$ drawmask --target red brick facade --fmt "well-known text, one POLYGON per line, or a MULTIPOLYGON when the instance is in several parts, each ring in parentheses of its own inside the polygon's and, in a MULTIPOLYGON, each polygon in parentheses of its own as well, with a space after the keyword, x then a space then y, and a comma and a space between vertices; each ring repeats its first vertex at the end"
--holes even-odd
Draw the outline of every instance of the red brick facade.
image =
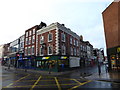
POLYGON ((24 44, 25 56, 34 55, 36 55, 36 48, 35 50, 36 46, 36 33, 38 25, 37 27, 37 25, 25 31, 25 37, 24 44), (34 53, 32 53, 32 47, 34 47, 34 53), (28 55, 28 49, 30 46, 30 51, 28 55), (34 40, 34 41, 33 42, 33 40, 34 40))
POLYGON ((37 51, 39 56, 40 54, 40 48, 43 44, 40 43, 40 37, 43 36, 44 38, 44 42, 45 46, 44 55, 48 55, 48 47, 50 44, 53 48, 52 52, 54 56, 56 52, 56 45, 55 47, 56 41, 56 30, 51 30, 51 31, 43 33, 39 35, 38 36, 38 41, 37 46, 38 44, 38 48, 37 51), (52 41, 50 43, 48 40, 48 34, 51 33, 52 35, 52 41))

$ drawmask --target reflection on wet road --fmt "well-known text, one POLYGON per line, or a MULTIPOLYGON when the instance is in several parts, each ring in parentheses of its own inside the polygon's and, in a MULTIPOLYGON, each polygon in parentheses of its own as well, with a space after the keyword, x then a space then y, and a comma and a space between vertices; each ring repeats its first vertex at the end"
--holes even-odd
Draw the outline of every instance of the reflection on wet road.
POLYGON ((38 74, 34 73, 20 72, 19 71, 17 72, 18 71, 14 72, 16 71, 3 70, 2 80, 2 84, 3 90, 6 88, 27 88, 31 90, 35 88, 55 88, 61 90, 64 88, 66 89, 73 90, 71 89, 82 88, 116 88, 120 87, 120 83, 109 82, 105 81, 91 80, 83 78, 75 78, 67 77, 63 75, 59 76, 55 76, 41 75, 37 73, 38 74))

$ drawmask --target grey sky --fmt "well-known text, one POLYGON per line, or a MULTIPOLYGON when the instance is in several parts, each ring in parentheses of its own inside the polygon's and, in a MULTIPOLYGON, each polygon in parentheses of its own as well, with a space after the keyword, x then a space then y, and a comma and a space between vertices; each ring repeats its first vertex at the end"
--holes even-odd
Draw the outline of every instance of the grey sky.
POLYGON ((35 25, 37 25, 42 21, 46 23, 48 25, 55 22, 64 23, 66 27, 71 29, 71 30, 75 32, 79 35, 83 35, 84 39, 85 40, 90 41, 91 45, 92 43, 94 47, 103 48, 105 48, 105 43, 103 27, 102 18, 102 11, 114 0, 2 0, 0 3, 0 12, 1 10, 0 21, 1 25, 0 26, 0 45, 6 43, 10 42, 16 39, 20 36, 24 34, 25 30, 26 30, 35 25))

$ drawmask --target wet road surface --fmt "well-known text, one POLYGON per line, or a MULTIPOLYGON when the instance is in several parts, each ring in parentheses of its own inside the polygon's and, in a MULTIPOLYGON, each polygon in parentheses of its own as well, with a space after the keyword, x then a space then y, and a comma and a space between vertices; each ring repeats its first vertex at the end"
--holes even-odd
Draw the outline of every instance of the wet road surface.
POLYGON ((36 88, 52 88, 60 90, 64 89, 64 88, 68 90, 83 88, 120 88, 120 83, 110 82, 109 81, 91 80, 83 78, 77 77, 77 73, 79 74, 79 72, 77 72, 69 74, 56 76, 43 75, 36 73, 30 73, 22 71, 17 71, 7 70, 3 69, 2 72, 2 84, 3 90, 5 90, 7 88, 26 88, 30 90, 32 90, 36 88), (76 73, 76 75, 74 74, 76 73))

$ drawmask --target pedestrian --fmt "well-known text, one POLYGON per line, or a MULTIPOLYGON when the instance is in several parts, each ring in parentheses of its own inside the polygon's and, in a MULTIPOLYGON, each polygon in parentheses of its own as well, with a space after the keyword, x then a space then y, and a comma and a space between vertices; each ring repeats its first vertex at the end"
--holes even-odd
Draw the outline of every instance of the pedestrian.
POLYGON ((52 64, 50 62, 49 67, 49 74, 51 74, 52 64))
POLYGON ((106 74, 108 71, 108 64, 104 65, 106 66, 106 74))

